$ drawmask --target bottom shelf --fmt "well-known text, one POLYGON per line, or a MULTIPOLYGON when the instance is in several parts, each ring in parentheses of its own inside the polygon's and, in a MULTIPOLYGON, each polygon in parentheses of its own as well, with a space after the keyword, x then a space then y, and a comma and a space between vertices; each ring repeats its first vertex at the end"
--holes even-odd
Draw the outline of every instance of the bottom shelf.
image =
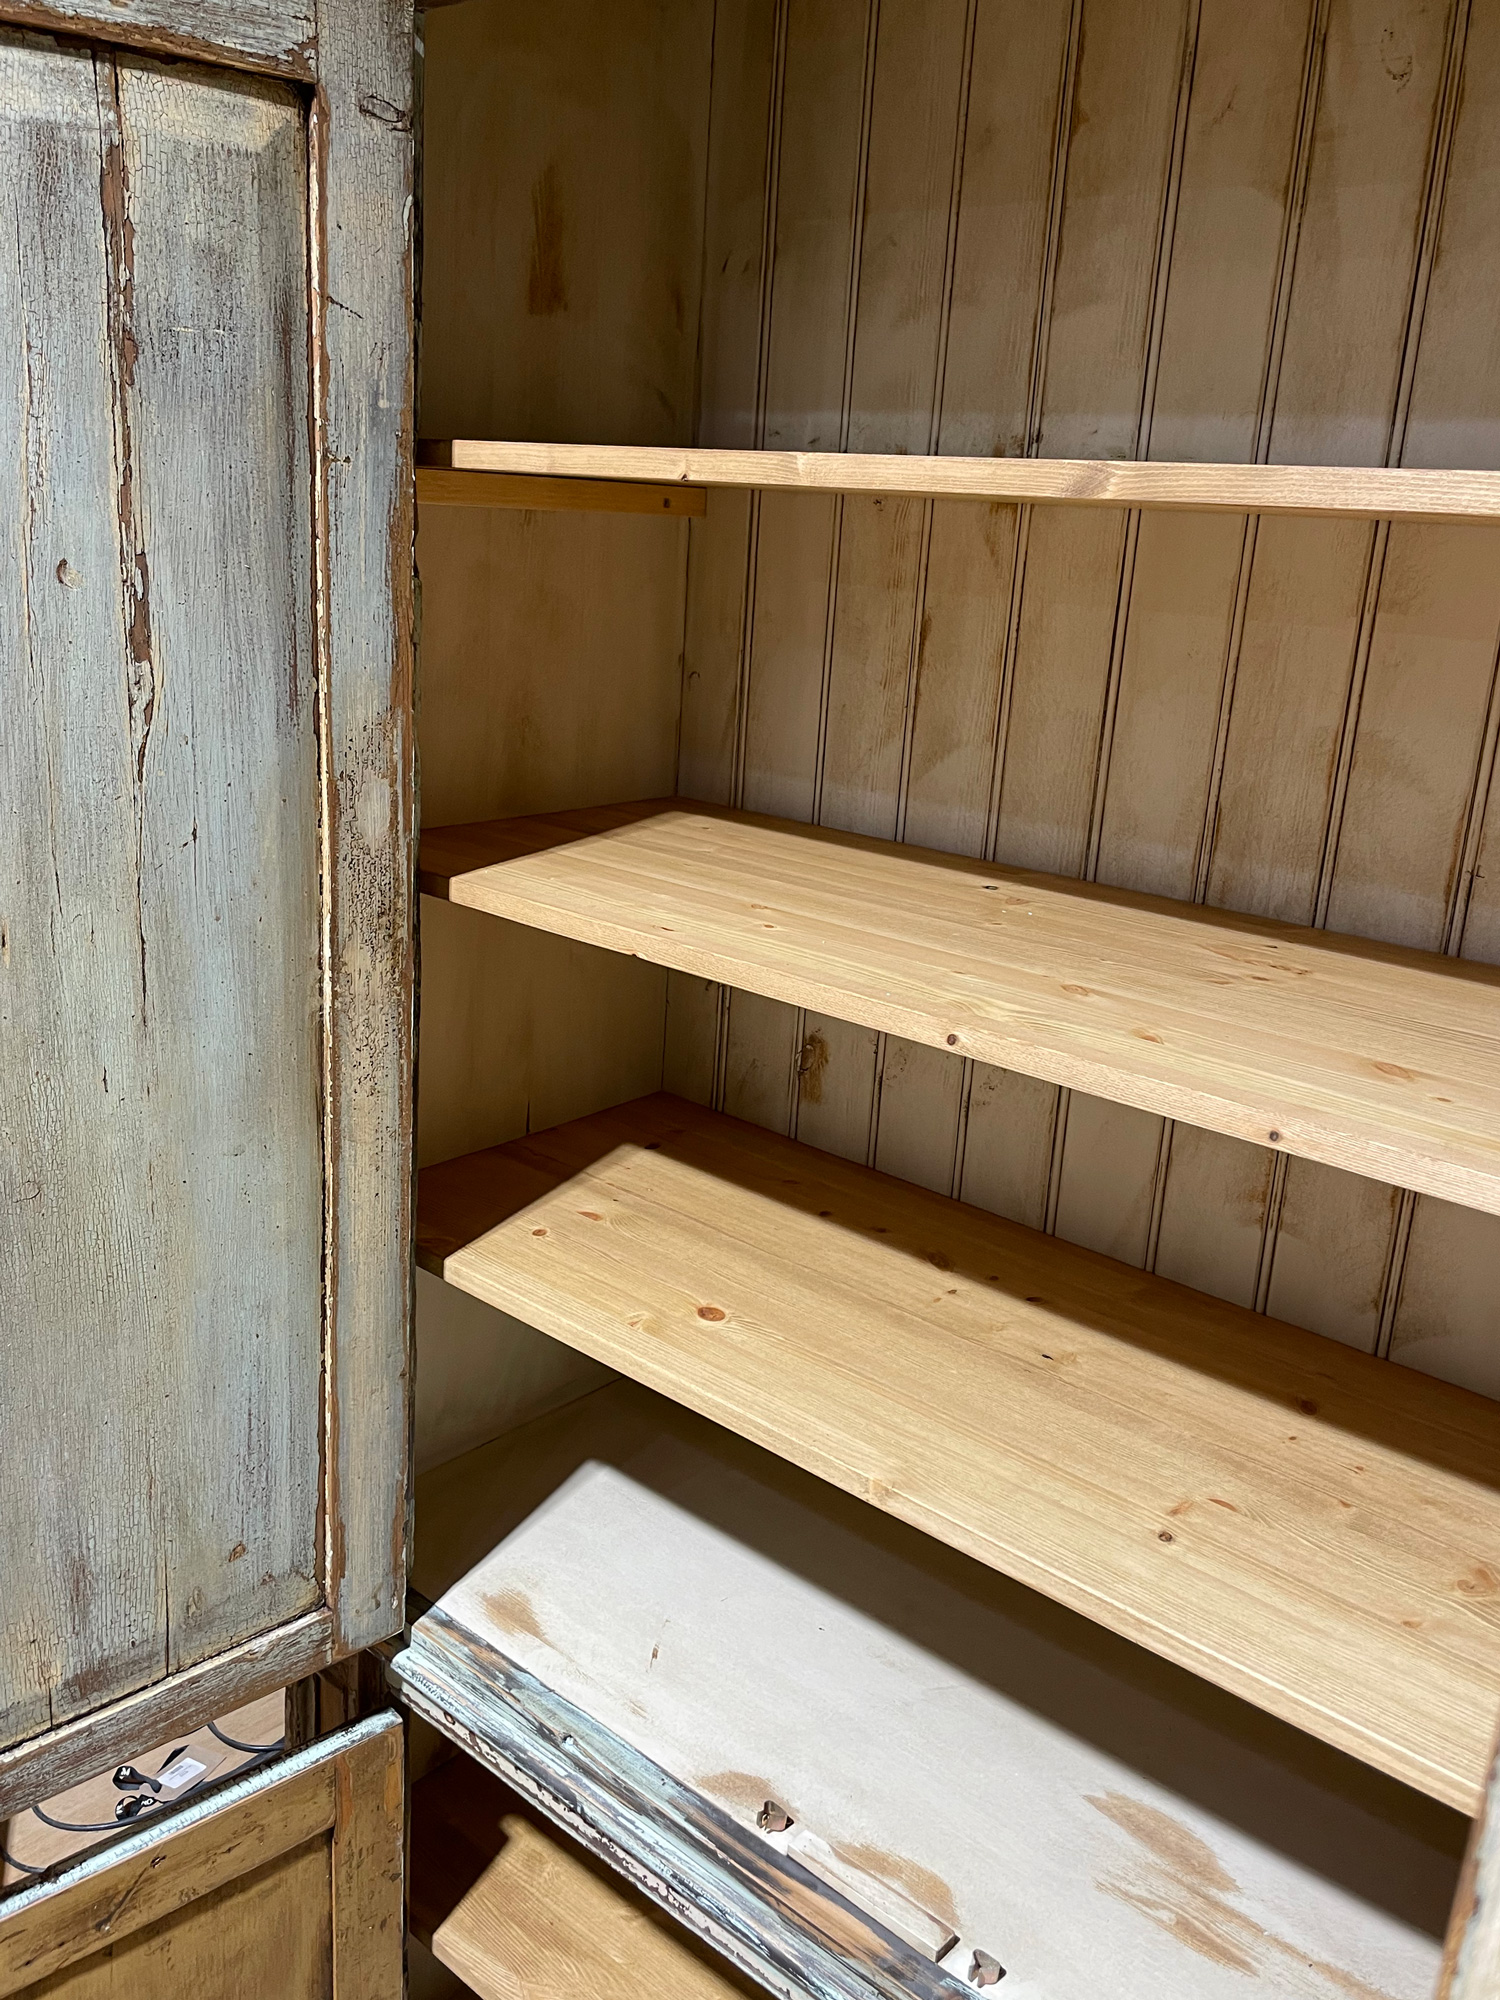
POLYGON ((461 1754, 415 1785, 411 1799, 410 1920, 412 1934, 480 2000, 679 2000, 739 2000, 757 1990, 479 1765, 461 1754))
POLYGON ((444 1279, 1333 1744, 1469 1813, 1479 1809, 1500 1702, 1500 1405, 671 1097, 657 1096, 422 1173, 417 1255, 444 1279))
MULTIPOLYGON (((648 1392, 618 1381, 418 1481, 413 1587, 435 1602, 394 1664, 411 1706, 774 1992, 830 2000, 907 2000, 978 1989, 1003 1965, 1005 1994, 1042 2000, 1241 2000, 1250 1989, 1278 2000, 1430 2000, 1467 1827, 1460 1816, 648 1392), (761 1825, 768 1802, 791 1823, 761 1825)), ((461 1901, 473 1866, 449 1856, 437 1862, 441 1893, 461 1901)))

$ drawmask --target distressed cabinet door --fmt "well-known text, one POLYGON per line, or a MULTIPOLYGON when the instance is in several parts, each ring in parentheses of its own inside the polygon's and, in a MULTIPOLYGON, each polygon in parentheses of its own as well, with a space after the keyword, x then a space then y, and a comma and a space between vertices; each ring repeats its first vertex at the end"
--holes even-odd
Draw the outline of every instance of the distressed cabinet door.
POLYGON ((410 9, 399 0, 329 0, 308 12, 199 0, 116 7, 102 24, 76 8, 0 1, 0 325, 0 1078, 0 1401, 8 1439, 0 1470, 0 1809, 398 1628, 404 1582, 410 996, 410 9))
POLYGON ((25 1891, 0 1909, 0 1994, 90 2000, 151 1993, 224 2000, 401 2000, 403 1975, 403 1866, 404 1778, 401 1724, 391 1713, 372 1719, 208 1796, 197 1805, 73 1866, 57 1882, 25 1891))

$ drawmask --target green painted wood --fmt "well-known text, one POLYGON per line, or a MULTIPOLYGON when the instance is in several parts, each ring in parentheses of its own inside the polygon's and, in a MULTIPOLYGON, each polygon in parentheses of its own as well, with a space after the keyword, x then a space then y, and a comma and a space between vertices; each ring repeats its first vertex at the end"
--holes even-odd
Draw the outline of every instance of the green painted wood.
POLYGON ((0 1130, 0 1401, 17 1447, 0 1459, 6 1613, 0 1638, 0 1744, 18 1741, 200 1662, 319 1604, 322 1197, 319 801, 308 399, 306 112, 285 85, 0 36, 0 143, 12 180, 0 247, 0 321, 18 332, 0 354, 0 512, 8 559, 0 573, 0 1071, 8 1086, 0 1130))

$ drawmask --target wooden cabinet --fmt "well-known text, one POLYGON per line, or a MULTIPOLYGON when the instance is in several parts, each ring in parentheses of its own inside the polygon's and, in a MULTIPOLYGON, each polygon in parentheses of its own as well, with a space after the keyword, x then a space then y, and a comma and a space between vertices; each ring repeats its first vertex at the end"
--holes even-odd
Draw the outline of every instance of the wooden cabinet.
POLYGON ((1460 5, 801 4, 513 8, 469 0, 426 16, 423 367, 419 413, 423 955, 415 1592, 432 1603, 394 1667, 411 1705, 778 1992, 1012 1990, 1045 1996, 1432 1993, 1500 1718, 1497 1123, 1500 950, 1489 914, 1500 623, 1494 190, 1500 45, 1485 11, 1460 5))
MULTIPOLYGON (((388 1738, 357 1709, 395 1701, 413 1728, 412 1929, 479 1993, 762 1988, 835 2000, 1003 1989, 1040 2000, 1232 2000, 1252 1980, 1279 2000, 1497 2000, 1495 1732, 1500 1721, 1500 786, 1500 28, 1472 0, 567 0, 285 10, 133 4, 110 19, 0 0, 16 234, 0 275, 11 302, 8 820, 0 958, 9 1075, 6 1393, 34 1442, 5 1462, 4 1801, 31 1801, 222 1707, 361 1654, 343 1727, 252 1782, 293 1787, 388 1738), (411 1045, 414 891, 421 889, 421 1049, 411 1045), (413 524, 421 599, 420 701, 412 700, 413 524), (420 236, 420 383, 413 388, 412 252, 420 236)), ((337 1935, 339 1873, 316 1842, 294 1865, 309 1939, 337 1935)), ((62 1933, 124 1848, 26 1896, 62 1933)), ((209 1800, 150 1836, 186 1857, 209 1800)))

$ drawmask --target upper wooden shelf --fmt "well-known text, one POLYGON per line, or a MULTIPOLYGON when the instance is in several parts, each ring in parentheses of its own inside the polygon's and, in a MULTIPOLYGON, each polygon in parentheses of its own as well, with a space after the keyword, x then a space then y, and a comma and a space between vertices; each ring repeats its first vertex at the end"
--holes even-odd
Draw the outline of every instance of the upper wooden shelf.
POLYGON ((433 830, 421 837, 421 888, 496 915, 1489 1212, 1500 1213, 1500 969, 1047 876, 1004 870, 976 860, 673 799, 433 830))
POLYGON ((726 487, 1267 514, 1321 515, 1457 522, 1500 519, 1500 471, 891 455, 579 445, 457 439, 423 441, 417 450, 420 466, 470 474, 468 485, 441 487, 419 471, 419 497, 472 504, 566 506, 566 494, 557 490, 533 503, 497 488, 489 501, 474 474, 579 481, 579 507, 671 513, 660 498, 662 487, 687 491, 726 487), (629 486, 644 483, 655 490, 647 503, 629 498, 629 486), (619 499, 586 489, 615 481, 619 499))
POLYGON ((483 472, 423 465, 416 473, 417 499, 424 506, 500 507, 530 511, 615 512, 673 517, 700 516, 706 512, 706 491, 701 487, 634 481, 483 472))
POLYGON ((422 1172, 418 1208, 418 1260, 446 1280, 1237 1694, 1467 1813, 1479 1807, 1500 1698, 1500 1409, 1495 1403, 674 1098, 658 1096, 422 1172))

